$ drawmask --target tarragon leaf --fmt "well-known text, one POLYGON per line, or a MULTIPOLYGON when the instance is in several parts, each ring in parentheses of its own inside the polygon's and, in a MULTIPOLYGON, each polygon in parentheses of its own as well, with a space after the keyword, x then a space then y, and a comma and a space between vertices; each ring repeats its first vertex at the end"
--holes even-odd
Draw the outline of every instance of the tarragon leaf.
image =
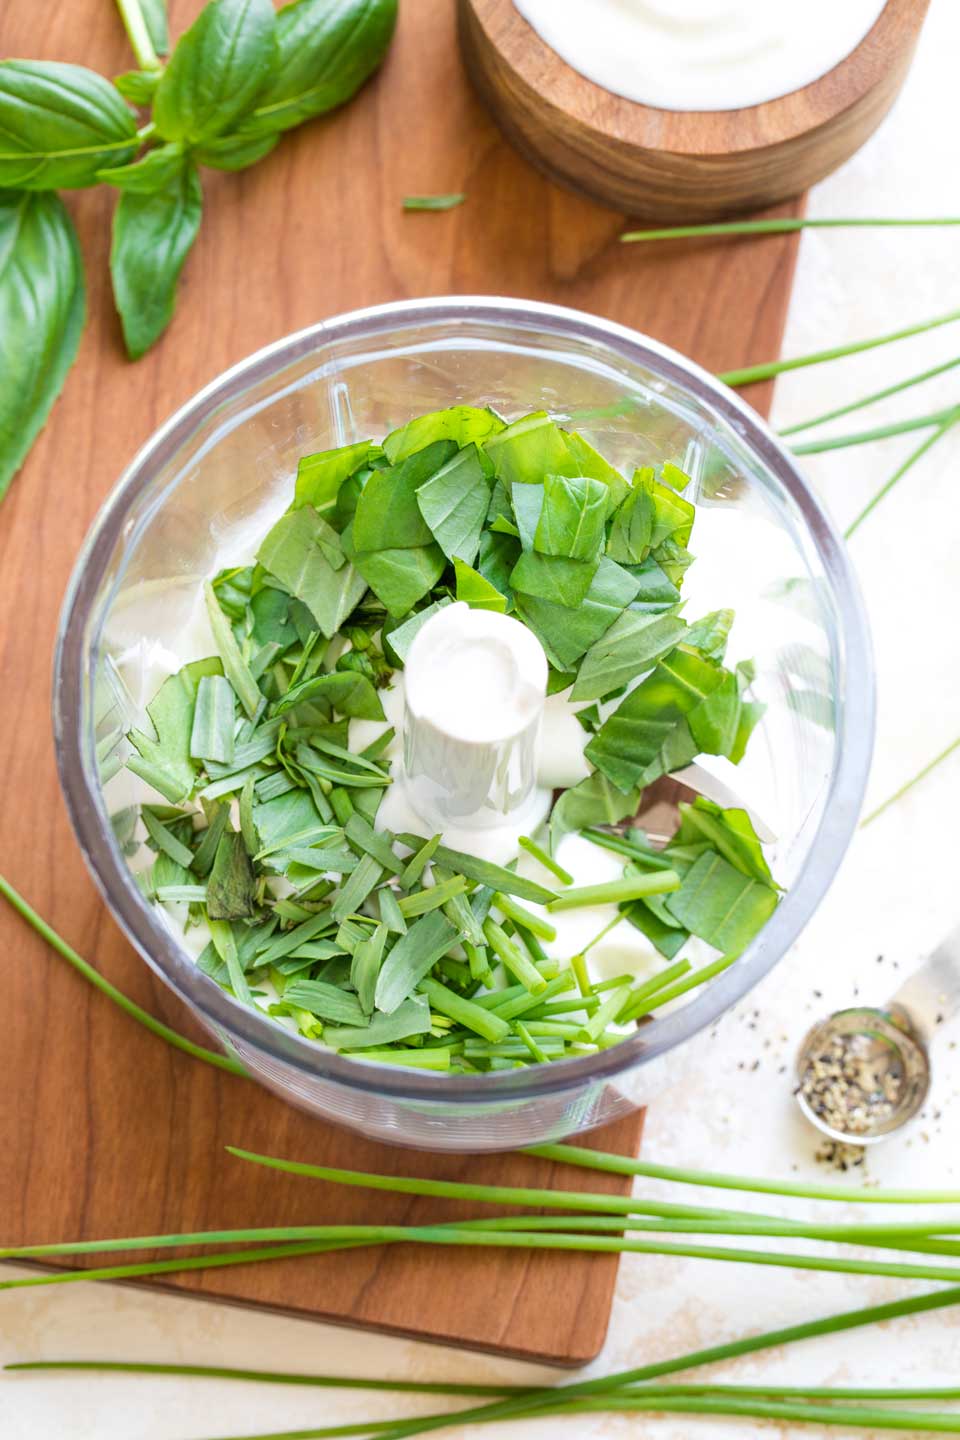
POLYGON ((160 792, 173 804, 179 804, 192 792, 198 768, 190 753, 190 746, 197 687, 202 677, 223 674, 220 658, 210 658, 190 663, 165 681, 147 707, 147 713, 154 727, 154 737, 138 730, 130 731, 129 739, 139 753, 126 761, 128 768, 160 792))
POLYGON ((201 761, 211 761, 226 765, 232 764, 234 757, 235 694, 229 682, 221 674, 201 677, 197 690, 190 746, 190 755, 201 761))
POLYGON ((229 620, 221 609, 214 589, 209 581, 204 583, 204 594, 207 612, 214 638, 223 666, 223 672, 236 693, 248 716, 253 717, 257 712, 264 698, 242 656, 229 620))
POLYGON ((255 914, 256 878, 241 834, 227 831, 221 837, 207 885, 207 913, 211 919, 229 920, 247 918, 255 914))
POLYGON ((324 1043, 337 1050, 359 1050, 390 1045, 398 1041, 417 1035, 428 1034, 431 1028, 431 1016, 427 997, 420 995, 412 995, 388 1015, 375 1013, 365 1028, 334 1027, 325 1026, 323 1036, 324 1043))
POLYGON ((279 715, 308 700, 324 702, 345 716, 375 720, 385 720, 384 712, 375 687, 366 676, 354 671, 339 671, 317 675, 302 681, 288 690, 274 708, 273 713, 279 715))
POLYGON ((415 922, 396 943, 380 969, 376 987, 375 1001, 377 1010, 391 1015, 409 997, 435 964, 459 940, 459 933, 439 910, 434 910, 415 922))
MULTIPOLYGON (((456 874, 461 875, 493 891, 499 891, 545 905, 556 896, 552 891, 503 867, 470 854, 439 844, 433 848, 432 855, 435 863, 456 874)), ((419 836, 408 833, 399 833, 396 838, 411 850, 419 850, 430 842, 419 836)))

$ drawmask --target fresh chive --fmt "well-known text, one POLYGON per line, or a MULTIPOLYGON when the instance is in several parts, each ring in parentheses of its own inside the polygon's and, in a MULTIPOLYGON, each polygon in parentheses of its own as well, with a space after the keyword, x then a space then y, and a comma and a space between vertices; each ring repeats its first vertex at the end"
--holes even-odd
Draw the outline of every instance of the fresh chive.
POLYGON ((958 406, 936 431, 923 442, 894 473, 873 497, 844 532, 845 538, 849 539, 874 509, 925 454, 947 433, 960 417, 960 408, 958 406))
POLYGON ((682 959, 669 966, 664 970, 633 989, 630 1007, 624 1007, 625 1016, 635 1004, 642 1004, 650 997, 667 988, 675 981, 688 974, 692 968, 690 961, 686 959, 682 959))
MULTIPOLYGON (((434 851, 438 863, 447 869, 494 891, 500 891, 536 903, 544 904, 554 898, 553 893, 544 887, 517 875, 513 871, 479 858, 466 852, 457 851, 438 843, 434 851)), ((408 834, 401 834, 397 838, 412 850, 424 844, 423 838, 408 834)), ((402 879, 403 888, 409 888, 402 879)))
POLYGON ((8 1371, 77 1371, 199 1378, 293 1386, 421 1394, 439 1394, 469 1397, 502 1395, 508 1393, 531 1394, 536 1388, 531 1386, 461 1383, 424 1382, 405 1380, 386 1380, 355 1376, 319 1375, 261 1370, 248 1370, 211 1366, 105 1361, 70 1361, 48 1360, 10 1363, 2 1367, 8 1371))
POLYGON ((921 782, 960 747, 960 735, 915 775, 884 801, 861 822, 861 828, 871 823, 899 800, 915 786, 921 782))
POLYGON ((728 968, 738 957, 734 955, 723 956, 678 980, 674 984, 661 987, 641 1000, 636 999, 624 1009, 622 1017, 623 1023, 641 1018, 654 1010, 705 983, 728 968))
POLYGON ((511 974, 534 996, 542 995, 546 991, 548 983, 521 947, 508 937, 503 929, 492 918, 488 916, 483 925, 484 934, 490 947, 511 974))
POLYGON ((493 903, 502 913, 515 924, 538 938, 550 942, 556 940, 557 934, 555 926, 537 916, 509 896, 497 891, 494 895, 493 903))
POLYGON ((429 978, 420 981, 420 989, 427 997, 432 1008, 492 1042, 504 1039, 510 1032, 510 1025, 493 1012, 474 1004, 438 982, 429 978))
POLYGON ((592 986, 584 952, 573 956, 571 960, 571 968, 574 974, 580 994, 585 998, 593 994, 592 986))
POLYGON ((875 442, 924 429, 933 429, 955 420, 960 416, 960 406, 954 405, 932 413, 845 435, 804 442, 792 447, 794 454, 802 456, 828 452, 875 442))
POLYGON ((777 375, 816 364, 843 358, 923 333, 956 321, 960 318, 960 311, 955 310, 929 320, 917 323, 893 332, 790 359, 767 362, 722 373, 717 377, 729 386, 743 386, 772 378, 777 375))
POLYGON ((670 860, 660 853, 641 846, 623 836, 594 827, 587 827, 582 832, 583 836, 599 847, 618 853, 636 863, 644 864, 649 868, 670 869, 670 860))
POLYGON ((530 837, 523 836, 519 838, 519 845, 559 880, 564 884, 571 885, 574 877, 557 862, 545 849, 537 844, 530 837))
POLYGON ((550 902, 547 908, 552 912, 608 903, 619 904, 650 895, 668 893, 680 889, 680 876, 674 870, 664 870, 655 873, 625 877, 621 880, 594 885, 572 888, 550 902))
POLYGON ((350 1058, 384 1064, 442 1072, 450 1071, 450 1048, 422 1049, 403 1049, 394 1047, 383 1049, 350 1049, 350 1058))
POLYGON ((234 1058, 213 1052, 191 1041, 148 1013, 103 977, 66 942, 28 903, 1 874, 0 893, 39 935, 89 983, 108 998, 126 1014, 152 1033, 183 1053, 235 1075, 246 1077, 247 1072, 234 1058))
POLYGON ((781 436, 788 437, 801 431, 808 430, 868 407, 925 382, 960 366, 960 357, 954 358, 852 402, 803 422, 799 422, 780 431, 781 436))
POLYGON ((538 1063, 547 1063, 549 1058, 547 1054, 521 1020, 516 1020, 513 1025, 513 1029, 523 1042, 533 1058, 538 1063))
POLYGON ((412 196, 404 197, 402 208, 406 211, 431 212, 438 212, 447 211, 457 207, 465 202, 466 194, 458 193, 412 196))
POLYGON ((596 1041, 604 1034, 610 1024, 615 1022, 623 1009, 631 992, 630 984, 625 984, 614 988, 597 1010, 582 1026, 582 1034, 587 1040, 596 1041))
POLYGON ((462 943, 467 957, 472 978, 488 986, 492 981, 492 973, 490 969, 488 954, 485 946, 478 946, 466 939, 462 943))
POLYGON ((514 1020, 520 1016, 539 1015, 540 1008, 550 999, 571 989, 574 984, 573 974, 569 971, 547 981, 542 991, 538 993, 531 993, 521 984, 519 994, 513 994, 493 1007, 497 1015, 506 1020, 514 1020))
POLYGON ((623 233, 620 238, 623 243, 633 243, 692 238, 781 234, 817 228, 895 227, 899 228, 952 226, 960 224, 960 218, 862 217, 830 218, 782 217, 781 218, 712 223, 623 233))

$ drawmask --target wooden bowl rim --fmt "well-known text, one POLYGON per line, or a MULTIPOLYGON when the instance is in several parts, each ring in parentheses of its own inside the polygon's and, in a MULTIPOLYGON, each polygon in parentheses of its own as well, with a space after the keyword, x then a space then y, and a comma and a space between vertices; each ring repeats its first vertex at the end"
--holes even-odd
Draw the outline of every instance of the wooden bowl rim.
POLYGON ((774 147, 829 125, 869 94, 898 60, 904 48, 916 43, 931 0, 888 0, 872 28, 854 50, 836 66, 810 85, 768 102, 735 110, 711 111, 672 111, 659 109, 615 95, 576 71, 539 36, 510 0, 459 0, 462 9, 470 12, 490 46, 543 106, 614 144, 682 155, 713 156, 774 147), (504 46, 491 34, 493 21, 513 18, 517 28, 507 34, 508 45, 504 46), (555 99, 557 88, 562 88, 564 104, 555 99), (557 82, 544 83, 551 71, 557 82))

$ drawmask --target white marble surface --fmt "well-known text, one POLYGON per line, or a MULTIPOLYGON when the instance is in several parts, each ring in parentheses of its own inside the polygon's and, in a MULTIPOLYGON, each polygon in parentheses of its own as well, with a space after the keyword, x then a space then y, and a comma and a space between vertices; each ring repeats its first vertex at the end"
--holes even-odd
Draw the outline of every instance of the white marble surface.
MULTIPOLYGON (((643 1152, 664 1161, 813 1176, 815 1143, 794 1118, 787 1076, 778 1073, 814 1014, 848 998, 856 982, 865 998, 883 999, 901 974, 957 920, 957 839, 952 814, 960 800, 960 751, 931 780, 858 837, 827 901, 793 954, 737 1014, 730 1015, 682 1083, 650 1113, 643 1152)), ((879 745, 867 805, 874 806, 960 733, 955 621, 960 601, 960 428, 918 466, 857 535, 852 545, 874 625, 879 681, 879 745)), ((517 1379, 531 1369, 393 1340, 116 1288, 79 1286, 5 1294, 0 1301, 0 1359, 100 1356, 433 1378, 517 1379)), ((171 1440, 283 1430, 414 1411, 418 1403, 382 1397, 160 1379, 23 1376, 0 1379, 0 1435, 12 1440, 171 1440)), ((607 1348, 596 1368, 600 1372, 903 1293, 903 1284, 635 1257, 624 1260, 607 1348)), ((958 231, 808 232, 804 237, 785 354, 880 332, 959 305, 958 231)), ((960 214, 960 129, 957 125, 955 59, 960 50, 960 9, 954 0, 936 0, 909 86, 894 113, 864 151, 812 195, 811 214, 960 214)), ((955 1381, 960 1357, 960 1312, 949 1312, 741 1362, 724 1370, 724 1379, 781 1378, 793 1382, 955 1381)), ((778 394, 776 421, 787 425, 959 353, 960 327, 949 327, 890 349, 788 377, 778 394)), ((896 1183, 960 1182, 960 1050, 960 1026, 941 1036, 935 1089, 927 1120, 871 1158, 871 1174, 896 1183)), ((808 469, 839 521, 846 524, 916 442, 909 438, 823 457, 808 469)), ((506 1437, 746 1437, 754 1427, 741 1421, 596 1417, 500 1427, 506 1437)), ((952 403, 960 390, 960 371, 887 405, 880 415, 906 416, 952 403)))

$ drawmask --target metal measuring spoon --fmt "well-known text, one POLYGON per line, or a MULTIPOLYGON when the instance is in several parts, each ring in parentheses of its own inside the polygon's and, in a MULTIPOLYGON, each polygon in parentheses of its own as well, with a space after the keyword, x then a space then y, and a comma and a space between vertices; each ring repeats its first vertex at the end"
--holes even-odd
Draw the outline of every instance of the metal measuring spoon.
POLYGON ((897 1131, 918 1113, 929 1091, 931 1073, 929 1052, 938 1026, 960 1010, 960 926, 943 941, 881 1008, 857 1007, 838 1011, 813 1027, 801 1045, 797 1062, 797 1101, 804 1116, 832 1140, 864 1146, 874 1143, 897 1131))

